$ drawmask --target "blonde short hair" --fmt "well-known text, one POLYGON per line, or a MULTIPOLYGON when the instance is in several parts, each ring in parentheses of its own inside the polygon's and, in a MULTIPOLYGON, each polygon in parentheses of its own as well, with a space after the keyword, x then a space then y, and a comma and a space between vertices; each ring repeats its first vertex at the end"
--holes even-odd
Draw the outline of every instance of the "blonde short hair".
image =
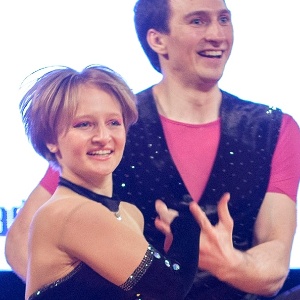
POLYGON ((47 143, 56 143, 59 134, 68 128, 77 108, 77 98, 78 90, 81 85, 93 85, 110 94, 120 103, 122 110, 124 125, 127 133, 129 126, 136 122, 138 115, 135 100, 135 96, 121 76, 109 68, 101 65, 91 65, 86 67, 80 72, 66 66, 44 68, 33 73, 25 79, 29 79, 35 75, 35 79, 33 84, 20 101, 19 107, 26 133, 33 147, 37 153, 56 166, 57 162, 55 155, 48 150, 47 143), (37 72, 43 72, 43 75, 36 77, 37 72))

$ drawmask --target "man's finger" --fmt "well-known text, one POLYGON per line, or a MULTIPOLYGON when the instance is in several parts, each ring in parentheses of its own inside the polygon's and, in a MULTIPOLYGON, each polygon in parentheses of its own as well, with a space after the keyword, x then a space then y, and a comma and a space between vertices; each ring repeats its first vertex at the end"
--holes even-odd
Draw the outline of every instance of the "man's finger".
POLYGON ((226 225, 226 226, 233 227, 233 221, 230 214, 228 206, 228 203, 230 199, 230 195, 229 193, 225 193, 221 198, 221 199, 218 205, 218 210, 219 222, 220 222, 226 225))
POLYGON ((206 228, 211 228, 212 226, 210 222, 205 213, 196 202, 191 202, 190 205, 190 210, 194 217, 196 221, 199 225, 202 230, 206 228))

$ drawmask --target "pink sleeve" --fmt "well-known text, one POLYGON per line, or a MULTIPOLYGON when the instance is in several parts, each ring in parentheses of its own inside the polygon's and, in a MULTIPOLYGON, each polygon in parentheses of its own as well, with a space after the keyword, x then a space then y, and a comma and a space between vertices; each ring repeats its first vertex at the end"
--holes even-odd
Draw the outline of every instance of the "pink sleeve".
POLYGON ((299 126, 296 122, 291 116, 284 114, 280 131, 279 138, 274 154, 272 161, 272 166, 270 180, 268 188, 268 192, 272 192, 285 194, 291 198, 292 200, 296 202, 299 183, 300 177, 300 133, 299 126))
POLYGON ((49 166, 43 178, 41 179, 40 184, 43 187, 52 195, 57 187, 59 175, 59 172, 55 170, 50 166, 49 166))

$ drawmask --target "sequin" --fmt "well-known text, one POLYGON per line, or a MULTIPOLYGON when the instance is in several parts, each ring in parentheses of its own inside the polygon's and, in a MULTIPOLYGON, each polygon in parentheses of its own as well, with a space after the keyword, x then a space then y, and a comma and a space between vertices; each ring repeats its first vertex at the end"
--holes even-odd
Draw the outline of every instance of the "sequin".
POLYGON ((142 277, 150 266, 153 260, 153 258, 155 250, 152 246, 149 245, 145 254, 141 262, 137 268, 135 270, 123 284, 119 286, 121 288, 126 291, 128 291, 132 289, 142 277))

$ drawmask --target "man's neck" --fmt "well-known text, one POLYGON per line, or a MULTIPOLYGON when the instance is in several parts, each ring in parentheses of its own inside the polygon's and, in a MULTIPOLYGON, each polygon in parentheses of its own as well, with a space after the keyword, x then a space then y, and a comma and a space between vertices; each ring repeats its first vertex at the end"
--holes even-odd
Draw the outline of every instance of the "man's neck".
POLYGON ((184 88, 176 84, 169 84, 164 81, 162 81, 153 87, 153 92, 158 112, 165 117, 174 120, 191 124, 205 124, 216 120, 219 116, 219 111, 222 97, 221 92, 217 85, 213 86, 211 89, 205 90, 191 88, 184 88))

